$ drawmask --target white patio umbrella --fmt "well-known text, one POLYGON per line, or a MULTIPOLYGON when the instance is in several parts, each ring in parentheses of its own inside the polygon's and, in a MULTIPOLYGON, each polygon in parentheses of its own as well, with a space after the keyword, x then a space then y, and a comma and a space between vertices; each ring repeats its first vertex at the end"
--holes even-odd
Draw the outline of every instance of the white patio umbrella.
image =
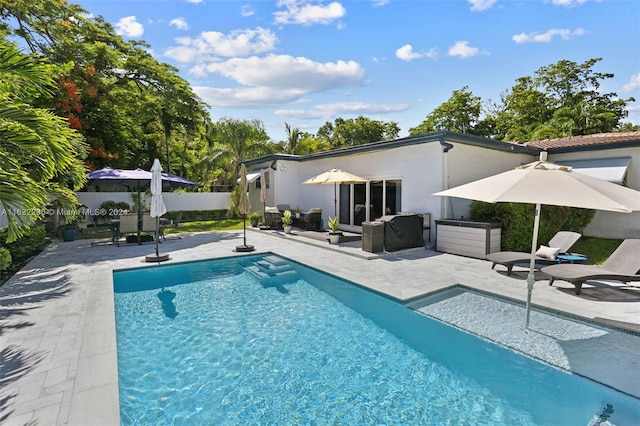
POLYGON ((534 272, 541 204, 593 209, 627 213, 640 210, 640 192, 606 181, 575 172, 569 167, 546 162, 547 152, 541 152, 540 160, 503 173, 433 194, 435 195, 477 200, 491 203, 502 202, 527 203, 536 205, 531 249, 530 268, 527 279, 528 289, 526 308, 525 328, 529 323, 531 296, 535 280, 534 272))
POLYGON ((248 194, 248 184, 246 166, 242 162, 240 170, 240 196, 238 208, 241 214, 243 214, 243 220, 244 244, 240 246, 236 246, 235 251, 242 252, 247 252, 255 250, 254 245, 246 245, 246 215, 251 211, 251 206, 248 194))
POLYGON ((334 216, 337 216, 337 184, 341 184, 362 183, 367 182, 367 179, 361 177, 338 169, 334 168, 313 177, 303 182, 303 184, 334 184, 334 216))
POLYGON ((156 218, 155 243, 155 256, 151 255, 146 256, 145 259, 148 262, 159 262, 169 260, 169 254, 159 254, 159 225, 160 217, 167 212, 166 207, 162 199, 162 167, 159 160, 155 158, 151 170, 152 174, 150 184, 150 188, 152 196, 150 210, 150 216, 156 218))

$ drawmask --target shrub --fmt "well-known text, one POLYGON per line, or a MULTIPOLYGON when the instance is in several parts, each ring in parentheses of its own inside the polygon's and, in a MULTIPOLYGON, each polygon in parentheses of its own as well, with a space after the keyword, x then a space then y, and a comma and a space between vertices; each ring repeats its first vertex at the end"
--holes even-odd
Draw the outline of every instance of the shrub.
POLYGON ((24 235, 17 240, 11 243, 6 243, 7 235, 7 228, 0 229, 0 244, 10 252, 11 258, 14 263, 19 263, 40 252, 46 244, 46 235, 44 225, 32 226, 24 228, 24 235))
MULTIPOLYGON (((535 205, 518 203, 486 203, 478 201, 473 201, 470 206, 470 215, 473 220, 501 223, 502 228, 501 250, 506 251, 523 251, 527 252, 531 250, 531 243, 535 213, 535 205)), ((564 230, 582 233, 584 228, 589 224, 595 214, 595 210, 582 209, 560 206, 542 205, 541 211, 538 240, 538 245, 547 243, 558 231, 564 230)))
POLYGON ((2 247, 0 247, 0 272, 6 270, 11 264, 12 259, 11 257, 11 253, 6 248, 2 247))

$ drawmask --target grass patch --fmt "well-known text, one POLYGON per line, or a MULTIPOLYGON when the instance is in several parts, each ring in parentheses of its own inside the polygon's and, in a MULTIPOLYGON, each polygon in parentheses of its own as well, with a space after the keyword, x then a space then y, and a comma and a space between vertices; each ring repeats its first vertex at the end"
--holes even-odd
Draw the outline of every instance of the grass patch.
MULTIPOLYGON (((186 222, 181 222, 177 228, 165 228, 165 234, 172 234, 184 232, 202 232, 215 231, 236 230, 243 229, 242 219, 225 219, 221 220, 202 221, 186 222)), ((249 222, 247 220, 247 226, 250 226, 249 222)))
POLYGON ((620 244, 623 240, 619 239, 606 239, 587 237, 581 237, 571 249, 571 252, 583 254, 588 257, 588 264, 598 265, 603 263, 620 244))

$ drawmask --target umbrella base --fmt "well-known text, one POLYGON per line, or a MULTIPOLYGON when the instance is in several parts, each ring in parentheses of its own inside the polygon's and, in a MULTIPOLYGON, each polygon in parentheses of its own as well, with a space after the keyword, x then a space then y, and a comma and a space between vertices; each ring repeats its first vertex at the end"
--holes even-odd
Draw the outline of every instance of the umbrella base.
POLYGON ((255 251, 255 249, 253 245, 238 245, 240 246, 236 246, 235 251, 238 252, 248 252, 255 251))
POLYGON ((170 258, 169 254, 157 254, 159 255, 152 254, 154 255, 149 255, 145 256, 145 261, 148 262, 161 262, 170 260, 170 258))

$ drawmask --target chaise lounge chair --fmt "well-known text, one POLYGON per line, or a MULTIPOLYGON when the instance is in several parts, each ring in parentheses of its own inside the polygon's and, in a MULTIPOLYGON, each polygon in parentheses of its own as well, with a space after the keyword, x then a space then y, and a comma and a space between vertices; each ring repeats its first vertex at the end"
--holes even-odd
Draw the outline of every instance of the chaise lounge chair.
POLYGON ((565 264, 561 264, 546 266, 541 269, 542 272, 550 277, 549 285, 552 285, 555 279, 566 281, 572 283, 575 287, 575 294, 580 295, 582 284, 589 280, 606 280, 619 281, 625 283, 632 281, 640 281, 640 239, 626 239, 620 245, 609 257, 602 265, 565 264))
MULTIPOLYGON (((578 233, 569 231, 559 231, 549 242, 547 247, 542 246, 535 258, 536 264, 550 264, 557 263, 556 254, 567 253, 570 249, 578 240, 582 235, 578 233), (547 256, 542 256, 543 253, 547 256)), ((515 264, 524 264, 530 262, 531 253, 523 252, 504 251, 487 254, 486 259, 492 262, 492 270, 498 264, 505 266, 507 269, 507 275, 510 275, 515 264)))

